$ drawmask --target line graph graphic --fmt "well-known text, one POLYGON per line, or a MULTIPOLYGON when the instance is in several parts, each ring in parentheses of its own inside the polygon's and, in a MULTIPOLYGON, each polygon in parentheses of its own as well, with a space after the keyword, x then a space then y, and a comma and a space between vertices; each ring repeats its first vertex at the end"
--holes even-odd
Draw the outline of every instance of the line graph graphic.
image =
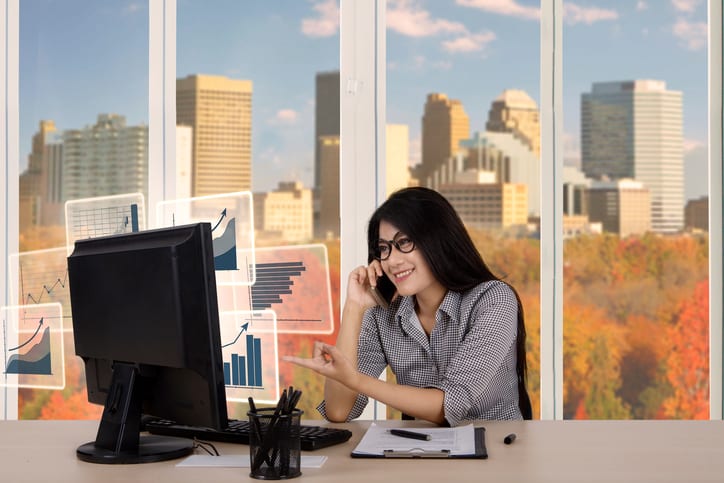
POLYGON ((142 193, 128 194, 67 201, 65 206, 66 218, 66 242, 70 253, 75 240, 122 233, 136 232, 145 228, 144 199, 142 193))
POLYGON ((236 285, 229 290, 219 289, 219 308, 238 310, 271 310, 276 314, 279 333, 306 333, 329 334, 333 332, 334 326, 328 258, 326 246, 320 244, 277 247, 264 247, 256 250, 255 263, 246 265, 248 269, 256 269, 255 283, 249 287, 236 285))
POLYGON ((159 202, 156 207, 157 213, 156 219, 159 227, 168 227, 191 223, 204 222, 210 223, 212 228, 217 285, 250 285, 253 281, 254 270, 248 271, 239 266, 239 260, 246 258, 254 259, 253 197, 250 192, 236 192, 223 194, 159 202), (246 255, 240 258, 242 252, 246 255))
MULTIPOLYGON (((63 316, 67 319, 71 317, 70 304, 70 294, 68 284, 67 261, 66 262, 67 252, 65 247, 27 252, 14 254, 9 257, 10 302, 19 305, 30 305, 48 303, 60 303, 63 310, 63 316)), ((71 330, 69 324, 67 330, 71 330)))
POLYGON ((62 389, 65 385, 64 348, 62 329, 62 310, 59 303, 39 304, 4 307, 0 308, 0 319, 2 323, 3 371, 1 385, 10 387, 31 388, 62 389))
POLYGON ((279 391, 279 379, 276 319, 273 311, 226 311, 220 313, 220 321, 223 363, 227 400, 247 401, 249 396, 260 402, 272 403, 278 399, 279 391))

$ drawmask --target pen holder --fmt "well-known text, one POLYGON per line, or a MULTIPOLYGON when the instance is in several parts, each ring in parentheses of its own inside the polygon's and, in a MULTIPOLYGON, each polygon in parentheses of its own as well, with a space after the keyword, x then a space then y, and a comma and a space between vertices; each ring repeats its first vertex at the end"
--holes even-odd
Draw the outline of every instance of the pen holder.
POLYGON ((250 462, 251 468, 250 477, 258 479, 274 480, 294 478, 301 475, 300 467, 301 457, 300 427, 303 411, 295 410, 288 414, 275 414, 275 408, 262 408, 248 412, 250 427, 250 462))

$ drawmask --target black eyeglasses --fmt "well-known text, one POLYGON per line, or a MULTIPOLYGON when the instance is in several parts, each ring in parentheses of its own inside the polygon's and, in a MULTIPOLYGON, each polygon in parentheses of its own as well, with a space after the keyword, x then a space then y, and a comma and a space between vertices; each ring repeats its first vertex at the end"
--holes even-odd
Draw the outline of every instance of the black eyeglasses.
POLYGON ((389 240, 379 239, 373 253, 374 258, 380 261, 383 261, 388 259, 392 251, 393 246, 402 253, 409 253, 414 250, 415 244, 412 239, 405 237, 400 237, 399 239, 393 240, 389 240))

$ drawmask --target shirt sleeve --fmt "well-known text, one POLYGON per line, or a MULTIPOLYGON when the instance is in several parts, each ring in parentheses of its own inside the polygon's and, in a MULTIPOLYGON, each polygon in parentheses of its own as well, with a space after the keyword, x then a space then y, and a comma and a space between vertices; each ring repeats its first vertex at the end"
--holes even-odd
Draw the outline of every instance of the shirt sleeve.
MULTIPOLYGON (((518 305, 516 296, 508 285, 502 282, 498 282, 491 285, 480 297, 472 309, 470 315, 470 327, 449 366, 440 387, 445 392, 444 403, 445 418, 451 426, 457 425, 469 412, 473 406, 482 406, 487 409, 501 403, 502 395, 511 391, 506 385, 515 384, 516 379, 510 375, 510 370, 515 375, 516 365, 514 346, 517 334, 517 321, 518 305)), ((512 389, 517 392, 517 387, 512 389)))
MULTIPOLYGON (((374 307, 367 310, 364 314, 358 343, 358 371, 374 378, 378 378, 388 365, 382 346, 379 333, 377 329, 377 318, 385 319, 383 312, 387 310, 380 307, 374 307)), ((357 418, 363 413, 369 399, 366 395, 358 394, 355 402, 347 418, 347 422, 357 418)), ((318 406, 317 409, 324 418, 328 419, 326 413, 326 401, 323 400, 318 406)))

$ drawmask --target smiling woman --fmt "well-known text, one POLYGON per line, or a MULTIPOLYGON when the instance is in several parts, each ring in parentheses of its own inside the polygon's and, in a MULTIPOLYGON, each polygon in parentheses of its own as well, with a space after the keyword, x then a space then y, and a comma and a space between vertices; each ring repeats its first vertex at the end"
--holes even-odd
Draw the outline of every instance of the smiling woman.
POLYGON ((494 276, 481 257, 452 205, 436 191, 425 188, 407 188, 394 193, 372 215, 368 229, 370 264, 353 270, 350 275, 342 322, 336 345, 317 343, 312 360, 288 356, 286 360, 314 370, 326 377, 325 399, 319 407, 320 412, 331 421, 347 421, 360 416, 370 396, 408 415, 440 424, 457 425, 464 421, 479 419, 531 419, 531 408, 526 386, 525 328, 521 303, 514 289, 494 276), (398 295, 387 308, 378 306, 368 290, 383 275, 393 281, 398 295), (376 379, 389 365, 398 382, 387 382, 376 379))

